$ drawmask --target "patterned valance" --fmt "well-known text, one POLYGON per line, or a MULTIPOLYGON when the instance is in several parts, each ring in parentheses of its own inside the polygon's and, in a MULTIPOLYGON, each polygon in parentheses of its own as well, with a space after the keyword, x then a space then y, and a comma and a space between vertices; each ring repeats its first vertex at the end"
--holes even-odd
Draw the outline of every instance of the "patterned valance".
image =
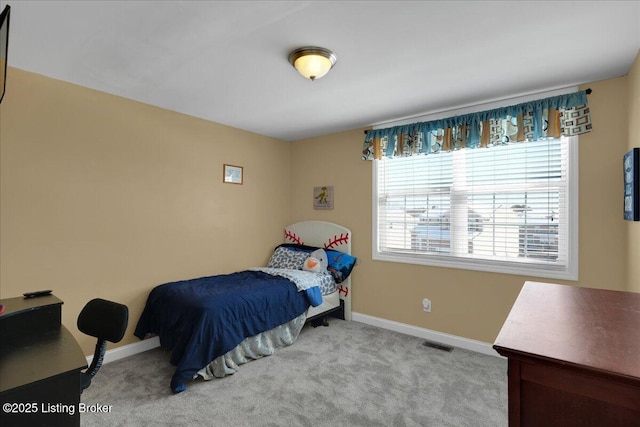
POLYGON ((591 131, 591 119, 587 99, 587 91, 581 91, 500 108, 442 119, 366 131, 362 159, 367 160, 389 157, 408 156, 419 154, 427 154, 466 148, 488 147, 515 142, 534 141, 544 138, 555 138, 586 133, 591 131))

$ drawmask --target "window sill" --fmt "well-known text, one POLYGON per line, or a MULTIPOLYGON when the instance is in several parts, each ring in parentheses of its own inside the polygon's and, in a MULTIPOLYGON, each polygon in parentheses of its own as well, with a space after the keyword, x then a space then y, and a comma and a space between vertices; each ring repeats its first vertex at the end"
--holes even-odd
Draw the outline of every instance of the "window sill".
POLYGON ((523 265, 514 265, 514 263, 485 260, 471 259, 457 259, 453 260, 445 257, 432 256, 428 258, 407 253, 405 254, 398 254, 382 253, 374 251, 372 255, 373 260, 380 261, 413 264, 438 267, 477 271, 533 277, 546 278, 560 280, 578 281, 578 276, 577 267, 573 269, 565 267, 539 264, 533 262, 529 265, 523 263, 523 265))

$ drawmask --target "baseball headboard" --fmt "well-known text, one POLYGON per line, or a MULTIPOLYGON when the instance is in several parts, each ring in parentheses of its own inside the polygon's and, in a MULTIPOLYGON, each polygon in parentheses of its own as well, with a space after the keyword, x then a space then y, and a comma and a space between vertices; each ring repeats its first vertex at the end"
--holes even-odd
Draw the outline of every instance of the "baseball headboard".
MULTIPOLYGON (((322 221, 303 221, 285 226, 284 237, 285 243, 293 243, 330 249, 334 249, 351 255, 351 242, 352 236, 351 231, 347 228, 330 222, 322 221)), ((345 320, 351 320, 351 276, 350 276, 339 285, 340 298, 344 303, 344 314, 345 320)))

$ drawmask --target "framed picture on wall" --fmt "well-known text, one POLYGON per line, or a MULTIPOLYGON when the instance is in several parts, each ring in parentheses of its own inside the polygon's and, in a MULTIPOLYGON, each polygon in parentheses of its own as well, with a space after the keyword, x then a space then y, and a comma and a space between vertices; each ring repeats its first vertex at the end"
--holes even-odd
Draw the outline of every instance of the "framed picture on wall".
POLYGON ((640 148, 634 148, 624 155, 623 163, 624 167, 624 219, 631 221, 640 221, 640 148))
POLYGON ((223 169, 223 183, 239 184, 239 185, 243 184, 243 167, 234 165, 224 164, 223 169))
POLYGON ((314 187, 313 196, 314 197, 313 202, 314 209, 333 209, 333 186, 322 186, 318 187, 314 187))

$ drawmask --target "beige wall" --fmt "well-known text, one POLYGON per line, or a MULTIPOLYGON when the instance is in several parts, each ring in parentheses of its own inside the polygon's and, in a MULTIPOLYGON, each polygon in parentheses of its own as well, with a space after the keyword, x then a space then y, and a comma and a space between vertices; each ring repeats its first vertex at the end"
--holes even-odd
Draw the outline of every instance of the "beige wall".
POLYGON ((299 141, 291 145, 291 220, 316 219, 340 222, 353 231, 353 253, 361 259, 353 274, 353 311, 490 343, 494 341, 524 281, 532 279, 590 287, 622 290, 627 288, 627 258, 626 254, 627 228, 622 219, 621 202, 621 159, 627 143, 627 78, 618 78, 585 85, 593 89, 589 102, 593 117, 593 132, 580 137, 579 152, 579 231, 580 235, 579 282, 572 282, 377 261, 372 260, 371 218, 372 190, 371 162, 360 160, 363 137, 363 129, 299 141), (312 188, 321 185, 334 185, 335 209, 331 211, 317 211, 312 209, 312 188), (432 313, 423 312, 421 302, 425 296, 432 300, 432 313))
MULTIPOLYGON (((19 296, 23 291, 50 288, 64 301, 63 322, 79 340, 86 354, 93 352, 93 341, 76 330, 74 321, 85 302, 96 296, 127 303, 131 311, 130 328, 121 345, 138 341, 131 335, 150 289, 161 282, 226 272, 265 263, 274 244, 281 240, 282 226, 299 220, 318 219, 341 223, 353 230, 353 253, 361 259, 353 274, 353 309, 357 312, 482 341, 493 342, 524 281, 536 278, 375 261, 371 258, 371 163, 360 160, 363 129, 288 143, 168 111, 10 68, 7 94, 0 108, 0 237, 0 298, 19 296), (334 185, 335 209, 328 211, 312 210, 313 186, 334 185), (238 186, 221 183, 223 162, 245 166, 245 185, 238 186), (420 300, 428 296, 433 302, 433 313, 423 313, 420 300)), ((591 83, 590 103, 595 131, 580 138, 580 281, 559 283, 610 289, 637 289, 627 283, 638 279, 637 260, 640 249, 635 242, 628 245, 630 230, 637 236, 638 226, 621 221, 621 155, 631 146, 638 146, 638 125, 630 125, 625 112, 628 105, 638 111, 638 60, 632 76, 591 83), (628 99, 629 86, 632 90, 635 101, 628 99)))
POLYGON ((121 344, 138 341, 132 334, 150 288, 163 282, 226 272, 266 263, 269 252, 282 237, 282 230, 289 217, 289 145, 285 142, 160 109, 15 69, 9 68, 7 92, 0 108, 1 166, 0 211, 0 298, 16 297, 29 290, 50 289, 64 301, 63 322, 79 340, 86 354, 92 354, 95 342, 77 331, 75 322, 80 309, 90 298, 101 297, 129 305, 130 319, 128 332, 121 344), (245 167, 245 183, 241 186, 221 183, 223 162, 245 167))
MULTIPOLYGON (((629 92, 628 115, 628 132, 629 136, 628 141, 627 151, 640 146, 640 49, 634 63, 628 75, 629 92)), ((640 292, 640 222, 628 222, 626 232, 628 236, 628 252, 627 256, 628 264, 628 289, 636 292, 640 292)))

